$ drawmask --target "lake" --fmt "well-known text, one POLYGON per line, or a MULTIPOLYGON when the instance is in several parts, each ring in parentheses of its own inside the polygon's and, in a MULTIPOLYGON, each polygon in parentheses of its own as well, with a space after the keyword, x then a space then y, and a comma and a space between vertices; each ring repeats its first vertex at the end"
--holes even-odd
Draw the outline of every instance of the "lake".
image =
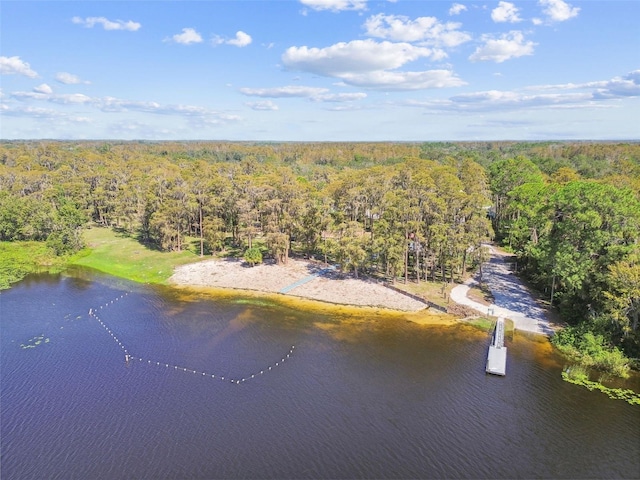
MULTIPOLYGON (((218 298, 164 287, 140 285, 79 269, 72 275, 33 275, 0 294, 1 385, 1 479, 33 479, 404 478, 640 478, 640 408, 564 382, 560 377, 564 363, 544 339, 516 333, 507 338, 508 356, 506 377, 488 376, 484 371, 489 335, 467 325, 422 326, 392 315, 347 315, 333 310, 304 311, 269 300, 242 296, 218 298)), ((638 391, 638 377, 625 383, 638 391)))

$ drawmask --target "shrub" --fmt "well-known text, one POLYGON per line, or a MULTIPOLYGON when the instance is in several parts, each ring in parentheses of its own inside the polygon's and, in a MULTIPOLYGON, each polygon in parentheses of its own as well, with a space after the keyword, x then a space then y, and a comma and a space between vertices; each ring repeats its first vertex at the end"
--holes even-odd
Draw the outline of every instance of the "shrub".
POLYGON ((263 257, 262 259, 262 254, 261 250, 257 247, 254 247, 247 249, 244 255, 244 260, 252 266, 256 264, 262 263, 263 257))
POLYGON ((585 367, 589 367, 604 371, 620 377, 626 378, 630 369, 629 360, 618 348, 612 347, 606 343, 603 335, 593 333, 589 331, 583 326, 567 327, 560 331, 553 337, 552 342, 559 350, 585 367))

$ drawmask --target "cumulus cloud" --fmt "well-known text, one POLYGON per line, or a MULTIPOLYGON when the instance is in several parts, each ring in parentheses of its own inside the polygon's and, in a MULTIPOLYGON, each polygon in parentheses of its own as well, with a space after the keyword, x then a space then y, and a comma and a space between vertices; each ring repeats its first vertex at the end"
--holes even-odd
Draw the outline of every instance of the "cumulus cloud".
POLYGON ((377 42, 373 40, 356 40, 347 43, 341 42, 325 48, 293 47, 288 48, 282 56, 282 61, 285 67, 294 70, 305 71, 325 76, 334 76, 339 77, 343 74, 362 73, 397 68, 411 61, 424 57, 430 57, 435 52, 428 48, 414 46, 408 43, 377 42))
POLYGON ((141 24, 133 21, 126 21, 118 20, 112 21, 104 17, 92 17, 82 18, 77 16, 72 18, 72 23, 82 25, 86 28, 91 28, 97 25, 102 25, 104 30, 115 30, 136 31, 141 28, 141 24))
POLYGON ((533 54, 535 43, 531 41, 525 41, 524 36, 521 31, 512 31, 502 35, 498 38, 494 38, 488 35, 483 35, 481 38, 484 44, 477 48, 475 52, 468 58, 472 61, 492 61, 497 63, 501 63, 510 59, 533 54))
POLYGON ((624 97, 631 97, 640 96, 640 70, 635 70, 622 77, 616 77, 602 85, 596 93, 601 98, 610 98, 611 96, 624 97))
POLYGON ((58 72, 55 76, 55 80, 59 82, 67 85, 78 84, 88 84, 91 82, 81 80, 78 76, 67 72, 58 72))
POLYGON ((269 100, 253 102, 246 102, 245 105, 256 111, 276 111, 280 108, 276 104, 269 100))
POLYGON ((449 10, 448 14, 452 16, 454 15, 458 15, 462 12, 467 10, 467 8, 465 5, 458 3, 454 3, 449 10))
POLYGON ((454 47, 470 40, 471 36, 464 32, 459 31, 460 23, 449 22, 443 23, 434 17, 419 17, 413 20, 401 15, 392 15, 378 14, 368 18, 364 25, 368 36, 402 42, 423 42, 430 45, 449 47, 454 47))
POLYGON ((344 82, 354 86, 390 91, 414 90, 456 87, 466 85, 466 83, 449 70, 430 70, 426 71, 413 72, 395 71, 382 71, 370 72, 362 74, 347 74, 342 76, 344 82))
POLYGON ((176 34, 171 37, 165 39, 165 42, 172 42, 184 45, 188 45, 197 43, 201 43, 203 40, 201 35, 193 28, 187 28, 182 28, 182 33, 176 34))
POLYGON ((440 51, 403 42, 379 42, 370 39, 352 41, 347 43, 343 42, 325 48, 289 47, 282 56, 283 65, 287 68, 340 79, 346 84, 363 87, 391 90, 409 90, 427 88, 438 88, 446 86, 457 86, 465 84, 451 72, 446 70, 439 70, 416 72, 406 72, 394 71, 407 63, 425 57, 433 59, 441 58, 440 51))
POLYGON ((225 44, 240 47, 244 47, 252 43, 252 37, 246 33, 242 31, 237 31, 234 39, 225 39, 217 35, 211 42, 215 45, 225 44))
POLYGON ((0 56, 0 74, 5 75, 12 74, 16 74, 23 75, 32 78, 39 76, 35 71, 31 69, 30 64, 22 60, 21 60, 19 56, 8 57, 4 56, 0 56))
POLYGON ((491 17, 494 22, 499 23, 507 22, 510 23, 514 23, 522 21, 518 14, 518 8, 512 3, 504 1, 500 1, 498 5, 491 13, 491 17))
POLYGON ((303 5, 317 11, 328 10, 333 12, 337 12, 347 10, 365 10, 367 6, 367 0, 299 0, 303 5))
POLYGON ((44 83, 34 88, 33 87, 33 92, 48 95, 48 94, 52 94, 53 92, 52 88, 48 85, 44 83))
POLYGON ((562 0, 539 0, 539 5, 543 7, 543 13, 547 16, 550 21, 557 22, 562 22, 577 16, 580 11, 580 7, 574 7, 562 0))

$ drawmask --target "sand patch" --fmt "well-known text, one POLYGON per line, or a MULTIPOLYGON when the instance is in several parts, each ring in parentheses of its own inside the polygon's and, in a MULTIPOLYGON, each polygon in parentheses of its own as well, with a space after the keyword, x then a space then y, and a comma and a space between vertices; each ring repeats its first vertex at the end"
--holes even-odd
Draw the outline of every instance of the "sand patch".
POLYGON ((286 266, 268 262, 251 268, 243 261, 234 259, 214 260, 212 259, 177 267, 169 282, 175 285, 228 288, 276 293, 298 282, 305 281, 287 292, 288 295, 337 304, 373 307, 412 312, 416 312, 427 308, 426 303, 388 288, 381 283, 370 280, 341 275, 334 271, 319 273, 325 268, 324 264, 300 260, 290 259, 286 266))

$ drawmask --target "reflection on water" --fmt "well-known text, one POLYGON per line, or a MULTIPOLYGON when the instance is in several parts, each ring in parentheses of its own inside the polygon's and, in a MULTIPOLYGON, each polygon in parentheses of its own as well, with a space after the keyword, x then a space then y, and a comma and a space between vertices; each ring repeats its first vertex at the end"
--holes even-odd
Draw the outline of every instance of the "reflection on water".
POLYGON ((561 381, 562 361, 544 340, 516 333, 510 340, 506 378, 488 376, 483 372, 489 335, 466 325, 421 325, 408 321, 408 316, 322 307, 300 303, 280 303, 268 298, 237 296, 135 285, 78 270, 73 277, 35 276, 0 294, 2 479, 80 478, 515 478, 638 477, 640 472, 639 409, 561 381), (295 344, 295 354, 282 365, 240 385, 134 362, 126 365, 120 348, 87 312, 127 291, 131 293, 100 311, 99 316, 134 355, 239 379, 276 362, 295 344), (19 346, 41 336, 50 339, 26 350, 19 346))

